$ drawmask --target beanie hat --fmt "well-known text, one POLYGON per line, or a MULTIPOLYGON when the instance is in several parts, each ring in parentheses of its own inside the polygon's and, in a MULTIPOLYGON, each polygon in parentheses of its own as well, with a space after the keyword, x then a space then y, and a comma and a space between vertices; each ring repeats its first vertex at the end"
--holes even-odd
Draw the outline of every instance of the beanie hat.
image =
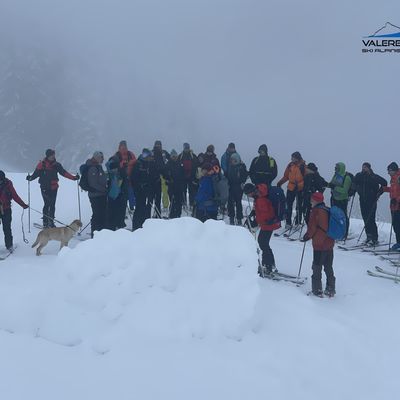
POLYGON ((233 142, 229 143, 228 148, 228 149, 232 149, 235 150, 235 145, 233 142))
POLYGON ((170 153, 170 156, 173 157, 178 157, 178 154, 176 150, 174 149, 172 149, 170 153))
POLYGON ((240 164, 241 163, 241 159, 239 154, 235 152, 230 156, 231 163, 232 162, 236 164, 240 164))
POLYGON ((190 144, 188 143, 184 143, 183 145, 183 149, 186 150, 190 150, 190 144))
POLYGON ((307 168, 314 172, 317 172, 318 170, 317 166, 315 165, 316 164, 311 162, 307 164, 307 168))
POLYGON ((255 185, 251 183, 248 183, 244 185, 243 190, 246 195, 248 195, 255 192, 256 191, 256 187, 255 185))
POLYGON ((319 203, 325 202, 324 201, 324 197, 323 193, 317 192, 316 192, 312 194, 311 199, 316 202, 319 203))
POLYGON ((214 145, 208 145, 206 151, 209 152, 214 153, 215 149, 214 145))
POLYGON ((147 158, 147 157, 151 156, 151 151, 149 149, 145 148, 142 150, 142 154, 141 155, 143 159, 147 158))
POLYGON ((104 157, 102 152, 100 151, 95 151, 93 154, 93 158, 97 159, 101 157, 104 157))
POLYGON ((121 142, 120 140, 119 147, 127 147, 127 141, 126 140, 122 140, 121 142))
POLYGON ((268 154, 268 149, 266 144, 261 144, 263 145, 260 145, 258 150, 259 154, 261 152, 266 152, 264 153, 268 154))
POLYGON ((395 162, 391 162, 388 166, 388 168, 387 166, 388 171, 398 171, 399 168, 397 163, 395 162))
POLYGON ((154 144, 154 147, 162 147, 162 144, 160 140, 156 140, 154 144))
POLYGON ((292 153, 291 157, 297 159, 297 160, 301 160, 302 158, 301 154, 299 154, 301 153, 297 151, 293 153, 292 153))
POLYGON ((364 166, 368 168, 369 169, 371 169, 371 164, 368 162, 364 162, 362 166, 364 167, 364 166))
POLYGON ((55 155, 55 151, 51 149, 47 149, 45 153, 46 158, 51 157, 49 156, 55 155))

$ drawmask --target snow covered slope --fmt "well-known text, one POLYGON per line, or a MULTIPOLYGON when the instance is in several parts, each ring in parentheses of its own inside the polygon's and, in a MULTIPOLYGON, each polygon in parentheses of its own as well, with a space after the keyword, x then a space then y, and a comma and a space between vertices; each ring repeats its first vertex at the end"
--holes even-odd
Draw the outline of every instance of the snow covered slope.
MULTIPOLYGON (((378 262, 373 256, 355 252, 336 252, 334 266, 337 279, 337 295, 334 299, 308 297, 309 283, 299 288, 290 283, 262 280, 256 275, 257 264, 256 241, 247 230, 213 221, 202 224, 190 218, 170 221, 149 220, 141 231, 102 232, 89 241, 71 240, 71 247, 57 255, 58 245, 46 246, 43 257, 36 257, 33 250, 21 241, 20 207, 14 206, 14 234, 18 247, 14 254, 0 264, 0 392, 6 400, 35 399, 251 399, 256 398, 295 399, 390 399, 397 394, 397 367, 400 354, 398 336, 400 325, 396 309, 400 297, 399 286, 390 281, 371 278, 365 272, 378 262)), ((272 244, 280 271, 297 274, 303 244, 273 237, 272 244)), ((57 210, 58 219, 68 222, 77 217, 76 183, 63 180, 57 210)), ((309 277, 312 251, 308 243, 302 274, 309 277)), ((23 196, 27 186, 23 175, 13 175, 17 189, 23 196)), ((40 209, 41 202, 36 183, 32 183, 32 207, 40 209)), ((86 195, 82 195, 84 224, 89 217, 86 195)), ((27 236, 31 244, 37 233, 37 229, 27 236)), ((24 218, 27 232, 26 212, 24 218)))

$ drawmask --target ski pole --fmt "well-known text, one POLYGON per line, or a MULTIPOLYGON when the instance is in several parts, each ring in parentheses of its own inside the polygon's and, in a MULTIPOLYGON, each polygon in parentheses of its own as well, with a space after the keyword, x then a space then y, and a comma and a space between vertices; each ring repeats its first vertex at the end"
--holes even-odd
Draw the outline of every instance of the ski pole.
POLYGON ((298 275, 297 279, 299 280, 303 262, 305 251, 305 249, 307 241, 305 241, 303 247, 301 259, 299 268, 298 275))
POLYGON ((392 237, 393 227, 393 212, 392 215, 392 220, 390 233, 389 242, 389 246, 388 251, 390 254, 391 248, 392 237))
POLYGON ((345 238, 343 244, 345 244, 346 243, 349 231, 350 224, 350 220, 352 212, 355 196, 356 195, 352 196, 351 207, 350 205, 350 210, 349 214, 347 218, 347 229, 345 238))
POLYGON ((79 217, 80 222, 81 220, 81 207, 80 198, 79 183, 77 179, 76 183, 77 181, 77 185, 78 201, 78 205, 79 217))
POLYGON ((28 212, 28 232, 31 233, 31 221, 30 204, 30 182, 28 179, 28 207, 29 205, 28 212))

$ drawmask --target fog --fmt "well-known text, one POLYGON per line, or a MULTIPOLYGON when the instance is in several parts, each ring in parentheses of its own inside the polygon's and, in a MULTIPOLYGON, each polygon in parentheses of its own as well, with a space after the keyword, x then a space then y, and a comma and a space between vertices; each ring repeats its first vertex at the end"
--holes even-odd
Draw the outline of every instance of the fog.
MULTIPOLYGON (((3 61, 0 70, 0 123, 2 161, 17 170, 29 170, 42 157, 45 149, 55 147, 59 158, 69 168, 76 168, 92 150, 102 149, 108 154, 114 152, 120 139, 126 139, 130 148, 137 154, 145 147, 151 147, 156 139, 162 140, 165 148, 181 150, 183 142, 188 141, 197 154, 212 142, 220 156, 232 140, 248 165, 261 143, 266 143, 278 163, 280 176, 293 151, 299 150, 306 161, 313 161, 319 166, 321 174, 330 179, 336 161, 344 161, 352 173, 359 171, 363 161, 369 161, 377 172, 386 177, 386 167, 390 161, 398 160, 397 129, 400 54, 361 54, 361 38, 373 33, 388 21, 400 25, 400 3, 396 1, 338 1, 334 2, 282 0, 142 0, 38 0, 32 1, 0 0, 0 57, 3 61), (40 64, 41 77, 26 78, 24 84, 34 86, 38 94, 26 99, 29 106, 41 107, 41 120, 33 122, 24 115, 23 129, 14 131, 20 122, 4 123, 10 115, 10 96, 5 89, 6 77, 10 77, 11 53, 25 73, 40 64), (41 93, 46 93, 46 100, 40 100, 41 93)), ((37 118, 38 112, 31 111, 32 119, 37 118)))

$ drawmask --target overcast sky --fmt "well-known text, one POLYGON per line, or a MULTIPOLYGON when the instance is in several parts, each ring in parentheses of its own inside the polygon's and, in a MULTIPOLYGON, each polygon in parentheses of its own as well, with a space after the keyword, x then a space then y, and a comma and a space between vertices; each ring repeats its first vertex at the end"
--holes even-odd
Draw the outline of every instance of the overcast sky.
POLYGON ((352 172, 359 171, 362 161, 370 161, 377 171, 386 176, 386 167, 390 161, 399 160, 398 131, 398 107, 400 54, 361 54, 362 37, 373 33, 388 21, 400 26, 400 4, 398 0, 368 1, 338 0, 334 2, 283 0, 62 0, 0 0, 0 22, 9 35, 0 40, 42 42, 68 57, 68 62, 83 70, 81 75, 104 95, 104 110, 113 122, 107 129, 108 150, 121 139, 126 139, 135 153, 161 139, 165 148, 181 150, 183 141, 189 141, 196 152, 204 151, 207 144, 214 143, 219 157, 232 140, 247 164, 256 154, 259 144, 266 143, 279 165, 281 174, 293 151, 300 151, 305 160, 316 162, 324 176, 329 177, 336 161, 344 161, 352 172))

